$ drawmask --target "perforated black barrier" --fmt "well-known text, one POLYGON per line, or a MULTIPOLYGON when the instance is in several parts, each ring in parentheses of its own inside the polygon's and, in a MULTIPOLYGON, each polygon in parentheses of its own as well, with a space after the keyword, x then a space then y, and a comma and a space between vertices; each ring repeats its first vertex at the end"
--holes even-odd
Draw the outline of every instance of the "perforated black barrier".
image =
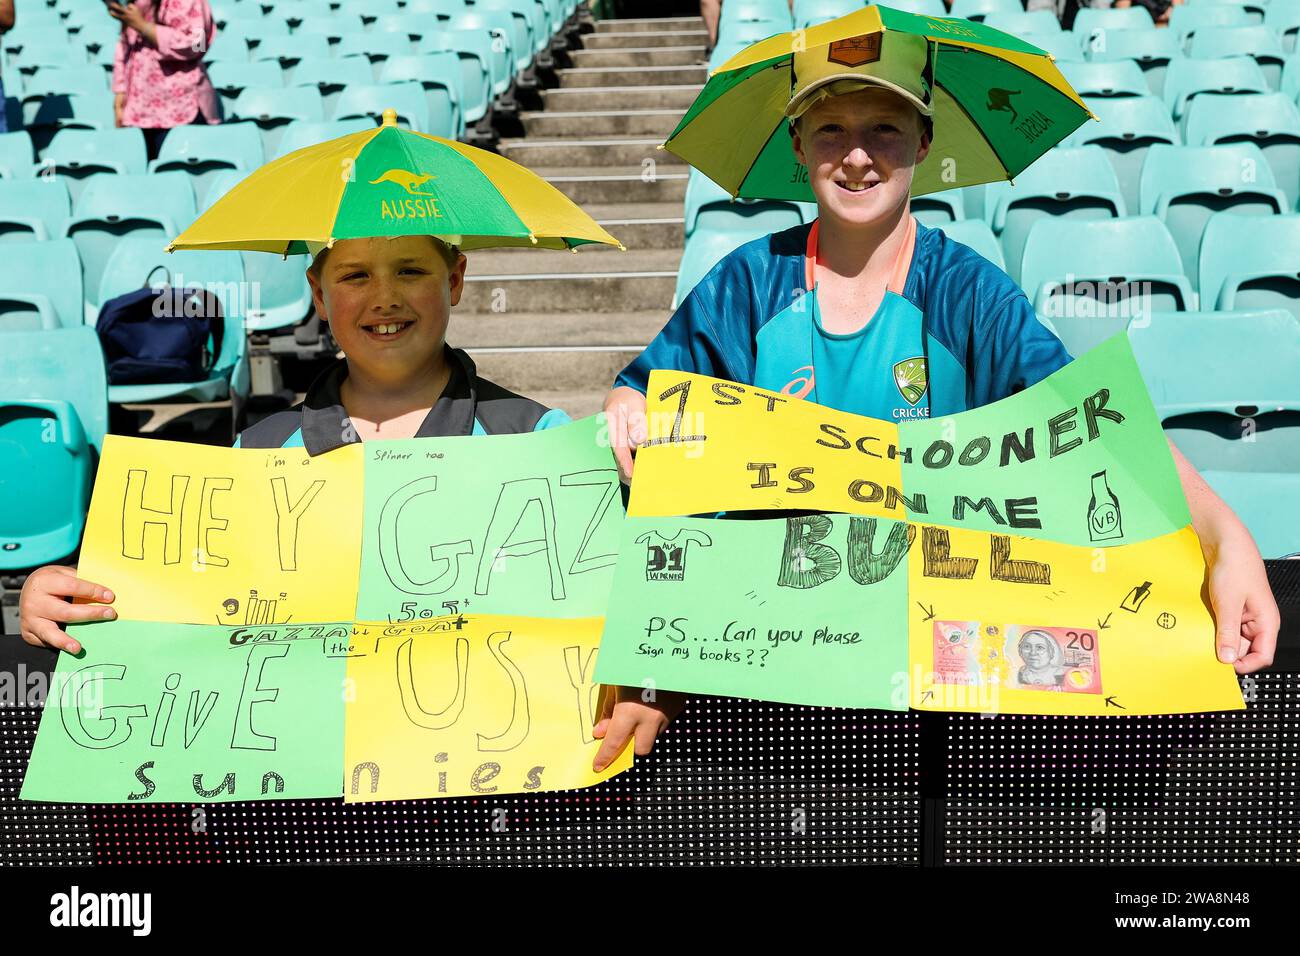
MULTIPOLYGON (((430 863, 477 866, 808 864, 1300 864, 1300 674, 1275 670, 1243 678, 1245 712, 1149 717, 1080 718, 901 713, 814 708, 697 697, 635 769, 597 787, 568 792, 345 805, 339 800, 89 806, 23 803, 17 798, 40 710, 22 701, 0 704, 0 865, 175 863, 430 863)), ((1299 565, 1269 568, 1285 613, 1283 661, 1292 661, 1299 565)), ((20 676, 50 663, 52 657, 5 638, 4 667, 20 676)))

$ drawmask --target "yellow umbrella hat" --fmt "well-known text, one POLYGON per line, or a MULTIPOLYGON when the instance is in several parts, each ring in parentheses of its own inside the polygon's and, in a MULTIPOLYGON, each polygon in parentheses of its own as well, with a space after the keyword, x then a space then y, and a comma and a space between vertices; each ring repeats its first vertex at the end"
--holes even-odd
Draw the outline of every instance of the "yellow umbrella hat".
POLYGON ((295 151, 255 170, 220 199, 168 245, 168 250, 202 249, 262 251, 286 255, 308 254, 311 246, 329 245, 337 239, 428 234, 466 250, 511 246, 564 249, 591 242, 625 247, 560 191, 524 167, 494 153, 454 141, 398 128, 394 110, 385 110, 381 126, 295 151))

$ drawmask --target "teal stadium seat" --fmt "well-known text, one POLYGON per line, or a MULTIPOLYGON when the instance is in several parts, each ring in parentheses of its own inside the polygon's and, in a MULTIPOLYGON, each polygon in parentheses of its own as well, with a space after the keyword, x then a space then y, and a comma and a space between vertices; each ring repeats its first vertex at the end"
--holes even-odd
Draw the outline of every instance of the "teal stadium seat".
POLYGON ((246 62, 250 61, 250 46, 265 37, 288 34, 287 27, 280 23, 232 17, 220 28, 204 58, 207 61, 225 61, 246 62))
POLYGON ((313 34, 294 36, 275 36, 264 38, 251 52, 250 57, 254 62, 263 61, 277 62, 283 70, 285 85, 290 85, 294 79, 294 68, 298 62, 305 58, 323 59, 331 57, 331 51, 329 43, 325 37, 313 34))
POLYGON ((1297 38, 1300 34, 1300 3, 1270 2, 1265 13, 1264 24, 1275 31, 1281 41, 1283 49, 1289 54, 1297 50, 1297 38))
POLYGON ((396 110, 398 125, 423 133, 429 132, 429 116, 423 87, 417 81, 383 85, 375 84, 347 87, 340 94, 333 119, 342 120, 366 117, 378 122, 386 108, 396 110))
POLYGON ((1108 32, 1123 30, 1155 30, 1155 24, 1149 12, 1145 7, 1135 5, 1125 8, 1079 8, 1072 26, 1072 32, 1082 41, 1087 41, 1096 36, 1098 30, 1108 32))
POLYGON ((30 178, 35 172, 35 154, 30 134, 23 130, 0 133, 0 179, 30 178))
MULTIPOLYGON (((315 121, 295 121, 285 127, 274 158, 277 159, 293 151, 375 127, 376 123, 366 116, 345 120, 315 121)), ((215 183, 212 189, 218 188, 215 183)))
POLYGON ((339 93, 348 85, 366 85, 375 82, 374 73, 369 59, 359 54, 337 58, 314 58, 301 60, 294 69, 292 86, 313 86, 321 93, 323 110, 331 116, 336 108, 339 93))
POLYGON ((1264 559, 1280 559, 1300 555, 1300 495, 1300 474, 1288 473, 1205 470, 1200 472, 1201 476, 1247 527, 1264 559))
POLYGON ((113 250, 128 237, 145 237, 161 250, 167 241, 195 218, 195 198, 190 178, 180 171, 147 175, 104 175, 92 177, 75 203, 65 234, 75 243, 82 262, 82 274, 85 288, 84 319, 91 324, 97 319, 99 302, 97 296, 104 271, 113 250))
POLYGON ((249 120, 257 124, 262 133, 264 155, 274 155, 284 126, 293 121, 320 121, 325 119, 322 100, 319 90, 312 87, 295 87, 266 89, 249 87, 239 94, 229 112, 228 120, 249 120))
POLYGON ((94 22, 84 27, 74 38, 74 42, 86 51, 90 63, 103 66, 111 66, 120 29, 119 25, 109 18, 96 16, 94 22))
POLYGON ((1280 92, 1289 99, 1293 101, 1300 101, 1300 54, 1292 53, 1284 64, 1283 70, 1280 82, 1280 92))
POLYGON ((332 46, 340 43, 343 37, 353 34, 358 34, 364 31, 364 25, 359 15, 355 14, 347 15, 335 13, 326 16, 319 16, 306 20, 294 30, 294 35, 323 35, 332 46))
MULTIPOLYGON (((4 116, 8 130, 21 130, 23 126, 23 119, 21 101, 23 90, 22 74, 14 70, 9 70, 3 78, 4 84, 3 95, 0 99, 0 115, 4 116)), ((1 64, 4 57, 0 57, 1 64)))
POLYGON ((324 14, 319 5, 298 0, 276 0, 264 14, 265 18, 284 22, 291 32, 296 34, 303 24, 321 18, 324 14))
POLYGON ((1260 148, 1279 186, 1287 196, 1287 212, 1295 208, 1300 195, 1300 111, 1295 102, 1282 93, 1246 94, 1233 97, 1231 110, 1223 110, 1215 96, 1201 97, 1193 100, 1187 116, 1187 140, 1190 145, 1205 145, 1231 143, 1252 143, 1260 148))
POLYGON ((1293 372, 1300 361, 1300 327, 1293 316, 1281 310, 1154 314, 1144 323, 1133 323, 1128 332, 1140 368, 1167 435, 1199 470, 1300 474, 1300 383, 1293 372))
POLYGON ((1214 146, 1152 146, 1142 170, 1139 211, 1143 215, 1154 215, 1166 224, 1178 246, 1185 274, 1197 285, 1198 255, 1206 224, 1213 215, 1226 210, 1252 216, 1287 213, 1290 208, 1285 194, 1279 189, 1261 151, 1252 143, 1214 146))
POLYGON ((232 251, 184 251, 167 254, 161 244, 150 239, 131 237, 118 242, 106 266, 97 296, 100 304, 114 297, 145 286, 152 274, 154 281, 160 281, 165 270, 167 283, 175 287, 201 286, 214 294, 222 305, 224 325, 222 347, 207 377, 201 381, 189 383, 110 385, 108 395, 110 404, 129 404, 171 401, 204 402, 231 401, 237 423, 250 386, 246 339, 243 324, 243 307, 249 294, 240 253, 232 251))
MULTIPOLYGON (((1267 0, 1190 0, 1200 6, 1213 5, 1222 5, 1240 7, 1246 10, 1253 25, 1257 25, 1263 22, 1265 13, 1270 4, 1267 0)), ((1293 0, 1281 0, 1281 6, 1295 1, 1293 0)))
POLYGON ((3 346, 0 350, 0 529, 0 571, 19 571, 62 560, 76 552, 82 534, 91 485, 107 424, 107 403, 104 361, 95 330, 82 327, 44 331, 3 333, 3 346))
POLYGON ((1198 265, 1201 300, 1206 306, 1222 310, 1271 308, 1284 309, 1300 319, 1300 213, 1268 216, 1251 216, 1218 213, 1208 220, 1201 245, 1198 265))
MULTIPOLYGON (((406 4, 402 9, 405 14, 431 14, 444 21, 464 11, 469 4, 465 0, 407 0, 406 4)), ((547 3, 548 13, 552 5, 547 3)))
POLYGON ((196 197, 201 201, 211 187, 214 176, 220 171, 234 169, 249 173, 265 163, 261 132, 253 122, 241 121, 215 125, 191 124, 174 127, 168 132, 161 145, 158 158, 150 164, 150 173, 176 171, 183 172, 191 178, 196 197))
POLYGON ((888 5, 904 11, 919 15, 948 17, 947 9, 942 0, 896 0, 888 5))
POLYGON ((1005 271, 1005 261, 1000 244, 986 223, 979 219, 964 219, 938 226, 948 237, 969 247, 1004 271, 1005 271))
MULTIPOLYGON (((1000 240, 1012 279, 1020 280, 1019 264, 1026 253, 1026 243, 1031 230, 1037 221, 1046 217, 1074 220, 1122 217, 1127 214, 1127 208, 1115 173, 1102 149, 1095 145, 1078 147, 1060 147, 1050 150, 1018 176, 1016 182, 988 183, 985 190, 985 220, 1000 240)), ((1035 288, 1024 286, 1032 297, 1035 288)))
POLYGON ((500 17, 476 13, 471 10, 453 17, 446 25, 446 31, 476 34, 486 41, 490 68, 493 79, 493 91, 495 96, 501 96, 508 90, 516 72, 520 69, 508 29, 499 24, 500 17))
POLYGON ((710 70, 716 70, 737 54, 752 44, 776 34, 790 31, 789 19, 784 21, 776 20, 762 20, 742 21, 731 24, 728 29, 719 28, 718 39, 714 49, 710 55, 709 64, 710 70))
POLYGON ((919 196, 913 196, 910 201, 910 207, 913 215, 922 223, 928 226, 940 226, 963 219, 966 215, 964 197, 960 189, 950 189, 919 196))
POLYGON ((1022 40, 1035 46, 1052 55, 1059 64, 1078 62, 1083 62, 1086 58, 1083 50, 1080 46, 1076 37, 1072 33, 1062 32, 1027 34, 1019 36, 1022 40))
POLYGON ((62 129, 78 129, 111 130, 115 128, 112 94, 106 92, 92 95, 76 94, 48 96, 43 99, 32 121, 26 124, 38 152, 42 152, 56 134, 62 129))
POLYGON ((0 299, 3 303, 0 324, 9 329, 32 329, 49 326, 44 315, 53 314, 61 327, 71 328, 83 325, 83 288, 81 263, 76 247, 70 239, 62 238, 50 240, 6 243, 4 250, 5 269, 0 270, 0 299))
POLYGON ((462 116, 465 126, 472 126, 487 116, 494 96, 491 69, 491 38, 476 31, 445 31, 425 37, 418 46, 418 53, 432 53, 447 51, 455 53, 460 63, 460 80, 462 116))
POLYGON ((1159 311, 1184 311, 1196 308, 1196 296, 1183 272, 1178 249, 1166 226, 1152 215, 1098 220, 1077 220, 1044 217, 1033 224, 1025 245, 1020 284, 1032 301, 1036 311, 1055 322, 1058 316, 1090 317, 1124 315, 1132 319, 1159 311))
POLYGON ((93 65, 86 66, 44 67, 26 81, 22 98, 24 119, 24 125, 29 126, 35 123, 41 104, 46 97, 73 94, 89 96, 99 96, 109 92, 109 80, 103 69, 93 65))
POLYGON ((837 18, 862 8, 864 4, 859 0, 794 0, 792 14, 794 25, 797 29, 802 29, 837 18))
POLYGON ((40 177, 33 179, 0 181, 0 242, 44 240, 61 237, 66 221, 71 214, 71 202, 65 182, 57 177, 40 177))
MULTIPOLYGON (((13 72, 19 72, 30 75, 43 67, 60 67, 85 65, 88 61, 84 48, 70 42, 65 33, 58 37, 24 39, 17 51, 6 49, 6 75, 13 72)), ((7 35, 5 43, 7 47, 11 35, 7 35)))
POLYGON ((1146 96, 1150 91, 1146 77, 1136 60, 1126 59, 1122 60, 1092 61, 1066 63, 1061 66, 1062 73, 1079 95, 1098 98, 1146 96))
MULTIPOLYGON (((249 291, 243 309, 245 329, 251 334, 295 325, 309 314, 312 304, 310 291, 305 272, 308 260, 300 256, 286 257, 266 253, 246 251, 241 253, 245 277, 249 291)), ((213 183, 203 207, 203 212, 243 179, 244 174, 236 171, 227 171, 213 183)), ((321 141, 313 138, 310 143, 321 141)))
POLYGON ((422 38, 425 33, 440 29, 438 18, 422 14, 399 14, 379 17, 370 28, 371 34, 389 34, 404 35, 412 45, 422 38))
POLYGON ((143 134, 137 127, 97 130, 67 129, 58 132, 43 152, 41 170, 43 175, 56 175, 66 180, 73 203, 78 199, 89 178, 105 173, 112 174, 143 175, 146 171, 146 148, 143 134))
POLYGON ((1182 140, 1164 104, 1154 96, 1141 97, 1085 98, 1086 105, 1099 117, 1099 121, 1087 121, 1063 142, 1064 146, 1072 147, 1093 144, 1102 148, 1115 171, 1127 207, 1135 210, 1138 206, 1141 168, 1151 147, 1158 144, 1179 144, 1182 140))
MULTIPOLYGON (((1258 64, 1251 57, 1228 57, 1212 59, 1200 59, 1184 58, 1171 61, 1166 77, 1164 99, 1181 133, 1186 131, 1185 118, 1191 99, 1211 94, 1232 95, 1269 92, 1268 84, 1258 64)), ((1218 108, 1231 109, 1232 103, 1220 102, 1218 108)))
POLYGON ((405 56, 417 51, 414 46, 405 34, 376 32, 367 32, 359 35, 353 34, 344 37, 334 49, 334 54, 340 58, 350 56, 365 56, 373 64, 392 56, 405 56))
POLYGON ((460 65, 458 56, 450 50, 403 57, 393 57, 384 62, 380 75, 380 83, 390 84, 414 81, 420 83, 424 91, 430 126, 429 133, 451 139, 457 139, 465 133, 460 104, 460 65))
POLYGON ((956 18, 963 18, 979 22, 984 22, 988 16, 995 14, 1018 13, 1024 13, 1024 7, 1020 0, 953 0, 950 16, 956 18))
POLYGON ((1278 89, 1286 55, 1276 32, 1267 26, 1249 26, 1227 27, 1198 31, 1192 38, 1188 55, 1194 58, 1217 58, 1233 56, 1250 56, 1260 67, 1271 90, 1278 89))
POLYGON ((803 222, 801 212, 793 203, 769 201, 739 201, 734 203, 724 202, 705 203, 698 211, 695 229, 686 242, 679 268, 673 307, 680 304, 700 280, 727 254, 747 242, 770 233, 790 228, 803 222))
POLYGON ((284 85, 283 69, 276 60, 249 62, 228 60, 219 60, 206 66, 211 83, 218 93, 224 109, 228 112, 235 99, 245 88, 276 88, 284 85))
POLYGON ((474 7, 483 10, 500 10, 508 12, 525 26, 530 50, 528 57, 529 62, 550 45, 545 12, 538 0, 476 0, 474 7))
POLYGON ((402 11, 398 0, 343 0, 337 11, 339 13, 359 15, 366 23, 371 23, 383 15, 399 15, 402 11))
MULTIPOLYGON (((988 15, 983 21, 986 26, 1017 36, 1029 34, 1050 34, 1062 32, 1060 22, 1053 11, 1044 9, 1037 9, 1032 11, 1018 10, 1009 10, 988 15)), ((941 5, 937 16, 946 16, 941 5)))
POLYGON ((1196 34, 1200 32, 1215 33, 1226 27, 1250 26, 1252 17, 1243 7, 1223 4, 1184 4, 1173 7, 1170 13, 1168 28, 1182 41, 1184 51, 1188 51, 1196 34))
POLYGON ((1106 62, 1118 60, 1133 60, 1143 72, 1149 92, 1157 96, 1162 96, 1168 65, 1174 59, 1181 58, 1183 53, 1175 35, 1166 29, 1105 30, 1095 35, 1085 46, 1086 57, 1093 62, 1106 62))

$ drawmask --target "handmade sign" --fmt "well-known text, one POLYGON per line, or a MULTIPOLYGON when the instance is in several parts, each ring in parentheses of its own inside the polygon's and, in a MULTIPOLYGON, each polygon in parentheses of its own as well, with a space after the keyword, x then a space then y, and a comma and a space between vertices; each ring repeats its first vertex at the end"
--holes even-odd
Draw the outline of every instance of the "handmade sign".
POLYGON ((638 687, 649 680, 662 687, 786 702, 906 710, 907 696, 898 692, 897 675, 905 674, 909 660, 906 642, 907 568, 904 561, 914 528, 902 522, 847 515, 817 515, 799 519, 736 520, 628 518, 597 668, 600 681, 638 687))
POLYGON ((1146 714, 1243 708, 1233 669, 1215 658, 1214 621, 1201 596, 1205 567, 1168 446, 1122 335, 1011 399, 935 422, 886 423, 699 376, 651 373, 650 440, 640 452, 595 679, 608 683, 826 705, 1065 714, 1146 714), (797 512, 792 516, 740 521, 733 512, 797 512), (663 517, 725 510, 723 518, 663 517))
POLYGON ((1027 536, 1071 544, 1112 547, 1170 533, 1189 524, 1190 518, 1170 451, 1124 334, 1111 339, 1033 387, 992 405, 944 418, 893 423, 840 412, 776 393, 687 373, 654 371, 649 381, 649 439, 639 451, 628 513, 638 517, 744 510, 814 510, 850 513, 1027 536))
POLYGON ((348 795, 348 799, 387 799, 560 789, 591 785, 632 766, 631 746, 600 775, 590 770, 596 752, 593 660, 616 554, 622 507, 612 455, 595 418, 527 435, 369 442, 313 458, 300 449, 227 449, 117 437, 107 438, 88 518, 79 574, 115 590, 118 621, 72 627, 86 651, 78 658, 61 655, 26 779, 23 798, 87 802, 228 800, 348 795))

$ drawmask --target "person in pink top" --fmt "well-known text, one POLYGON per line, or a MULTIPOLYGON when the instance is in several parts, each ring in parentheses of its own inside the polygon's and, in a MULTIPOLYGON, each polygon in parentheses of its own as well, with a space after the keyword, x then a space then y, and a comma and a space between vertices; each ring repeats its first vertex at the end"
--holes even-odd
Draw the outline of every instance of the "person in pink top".
POLYGON ((204 68, 203 57, 217 33, 207 0, 140 0, 129 4, 108 3, 109 14, 123 24, 115 52, 112 80, 116 125, 140 127, 145 134, 149 159, 155 158, 167 129, 192 122, 213 124, 221 122, 220 102, 204 68))

